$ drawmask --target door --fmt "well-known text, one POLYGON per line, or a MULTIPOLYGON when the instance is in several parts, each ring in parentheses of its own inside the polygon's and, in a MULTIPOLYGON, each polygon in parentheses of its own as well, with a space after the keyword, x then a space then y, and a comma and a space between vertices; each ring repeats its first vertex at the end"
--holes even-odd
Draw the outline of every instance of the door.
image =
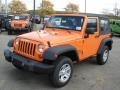
POLYGON ((92 18, 88 18, 87 26, 84 39, 83 46, 83 58, 81 59, 85 59, 91 56, 96 54, 100 43, 99 42, 99 23, 97 22, 99 22, 98 18, 94 17, 96 18, 90 17, 92 18), (87 30, 88 30, 92 29, 94 30, 94 32, 90 34, 90 32, 88 35, 87 30))

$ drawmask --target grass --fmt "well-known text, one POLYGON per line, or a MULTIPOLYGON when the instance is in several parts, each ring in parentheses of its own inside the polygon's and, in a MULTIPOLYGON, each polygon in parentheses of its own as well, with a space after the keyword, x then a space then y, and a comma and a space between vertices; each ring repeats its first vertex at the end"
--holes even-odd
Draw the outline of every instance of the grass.
POLYGON ((112 31, 113 33, 117 33, 120 34, 120 26, 115 24, 111 24, 112 31))

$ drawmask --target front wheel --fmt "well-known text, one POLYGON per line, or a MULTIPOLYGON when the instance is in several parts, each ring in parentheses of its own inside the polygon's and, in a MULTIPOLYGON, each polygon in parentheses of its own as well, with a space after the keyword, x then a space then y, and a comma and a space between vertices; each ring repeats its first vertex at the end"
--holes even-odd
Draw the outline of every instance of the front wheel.
POLYGON ((108 60, 109 54, 109 50, 108 46, 104 46, 102 49, 101 53, 97 55, 97 63, 100 65, 104 65, 108 60))
POLYGON ((60 57, 55 64, 54 72, 50 75, 50 78, 52 82, 55 87, 62 87, 68 83, 72 76, 73 70, 73 64, 71 59, 66 57, 60 57))

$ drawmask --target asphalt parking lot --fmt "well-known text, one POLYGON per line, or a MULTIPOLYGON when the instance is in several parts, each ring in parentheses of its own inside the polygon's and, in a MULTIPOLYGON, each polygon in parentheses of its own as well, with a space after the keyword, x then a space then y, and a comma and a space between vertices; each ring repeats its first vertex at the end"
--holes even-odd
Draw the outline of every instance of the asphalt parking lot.
POLYGON ((113 37, 114 42, 113 46, 113 50, 110 52, 110 56, 109 60, 106 65, 102 66, 97 65, 95 61, 95 59, 91 59, 91 60, 86 62, 74 65, 74 74, 69 84, 62 88, 57 89, 51 86, 50 81, 49 83, 48 77, 47 75, 34 73, 23 71, 18 70, 11 64, 5 61, 3 53, 5 48, 7 48, 7 42, 11 39, 15 37, 15 35, 7 35, 7 32, 2 32, 0 35, 0 90, 120 90, 120 38, 118 37, 113 37))

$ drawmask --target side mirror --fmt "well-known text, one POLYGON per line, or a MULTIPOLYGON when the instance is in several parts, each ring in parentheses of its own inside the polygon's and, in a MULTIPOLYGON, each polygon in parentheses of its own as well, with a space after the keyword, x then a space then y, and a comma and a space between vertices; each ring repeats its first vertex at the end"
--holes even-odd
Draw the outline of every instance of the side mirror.
POLYGON ((87 28, 86 33, 89 34, 94 34, 94 33, 96 30, 96 28, 87 28))

